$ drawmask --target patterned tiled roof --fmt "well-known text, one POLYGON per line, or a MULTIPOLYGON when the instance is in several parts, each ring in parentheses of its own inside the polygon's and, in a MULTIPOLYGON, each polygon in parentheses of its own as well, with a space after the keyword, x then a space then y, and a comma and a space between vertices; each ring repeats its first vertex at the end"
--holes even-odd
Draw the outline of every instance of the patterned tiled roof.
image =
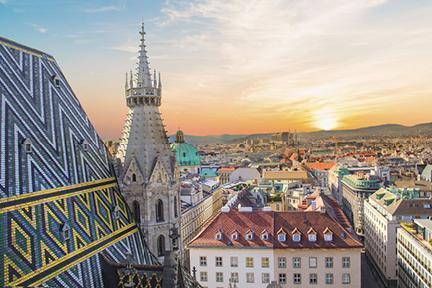
POLYGON ((362 244, 347 230, 333 218, 326 213, 316 212, 283 212, 265 211, 241 212, 234 210, 225 213, 221 213, 211 222, 189 243, 189 247, 218 247, 241 248, 271 248, 275 249, 286 248, 361 248, 362 244), (317 238, 316 242, 310 242, 307 237, 308 231, 312 228, 317 234, 317 238), (333 241, 324 241, 324 232, 327 228, 333 232, 333 241), (279 230, 284 230, 287 234, 286 241, 278 241, 277 236, 279 230), (293 231, 299 231, 301 235, 301 242, 294 242, 292 238, 293 231), (269 231, 268 240, 263 240, 260 236, 262 231, 269 231), (248 240, 244 237, 249 230, 254 234, 252 240, 248 240), (232 239, 231 234, 236 231, 240 234, 237 240, 232 239), (217 240, 215 236, 220 230, 223 236, 221 240, 217 240))

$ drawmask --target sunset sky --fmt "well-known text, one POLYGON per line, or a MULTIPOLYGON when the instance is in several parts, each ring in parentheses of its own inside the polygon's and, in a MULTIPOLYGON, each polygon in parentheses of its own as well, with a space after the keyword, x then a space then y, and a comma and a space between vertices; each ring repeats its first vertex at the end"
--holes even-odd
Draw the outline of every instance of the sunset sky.
POLYGON ((99 133, 105 139, 114 139, 120 136, 127 108, 124 97, 125 72, 135 67, 138 45, 140 22, 144 20, 147 34, 146 40, 151 66, 161 72, 163 84, 162 114, 169 132, 173 133, 179 127, 188 134, 201 135, 289 131, 307 131, 325 129, 343 129, 388 123, 413 124, 431 121, 432 93, 432 1, 348 0, 195 0, 65 1, 0 0, 0 35, 54 55, 99 133))

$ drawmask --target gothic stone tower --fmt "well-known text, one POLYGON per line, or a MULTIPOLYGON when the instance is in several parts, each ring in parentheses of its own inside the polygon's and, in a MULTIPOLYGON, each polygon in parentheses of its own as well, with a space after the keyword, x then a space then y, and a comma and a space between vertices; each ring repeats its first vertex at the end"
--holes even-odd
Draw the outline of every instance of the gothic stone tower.
POLYGON ((131 71, 129 81, 127 75, 125 88, 127 105, 129 109, 125 123, 118 151, 116 156, 121 162, 120 176, 121 186, 127 201, 134 213, 135 220, 139 225, 145 236, 148 245, 154 254, 162 258, 166 250, 170 250, 173 246, 169 236, 170 230, 174 224, 180 229, 180 207, 179 182, 175 166, 175 156, 171 151, 159 108, 161 104, 161 95, 162 87, 160 76, 157 82, 155 71, 152 80, 144 40, 145 32, 142 24, 140 49, 138 59, 138 67, 135 76, 131 71))

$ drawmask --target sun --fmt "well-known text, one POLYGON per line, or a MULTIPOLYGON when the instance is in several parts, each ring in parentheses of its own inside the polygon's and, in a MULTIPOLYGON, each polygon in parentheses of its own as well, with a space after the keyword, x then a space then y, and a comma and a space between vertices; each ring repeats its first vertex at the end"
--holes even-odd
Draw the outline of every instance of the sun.
POLYGON ((314 114, 314 126, 321 130, 323 130, 327 131, 332 130, 338 127, 338 120, 336 115, 335 112, 330 109, 326 108, 318 110, 314 114))

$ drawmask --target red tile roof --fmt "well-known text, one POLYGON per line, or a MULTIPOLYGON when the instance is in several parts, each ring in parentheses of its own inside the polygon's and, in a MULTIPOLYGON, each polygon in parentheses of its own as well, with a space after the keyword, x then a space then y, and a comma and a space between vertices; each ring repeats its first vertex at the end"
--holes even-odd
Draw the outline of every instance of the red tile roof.
POLYGON ((329 170, 337 164, 334 162, 307 162, 306 164, 305 162, 306 167, 307 167, 312 170, 329 170))
POLYGON ((285 248, 362 248, 361 242, 334 219, 326 213, 316 212, 283 212, 265 211, 241 212, 234 210, 227 213, 220 213, 189 243, 189 247, 218 247, 251 248, 272 248, 276 249, 285 248), (328 227, 333 233, 333 241, 328 242, 324 241, 324 232, 328 227), (307 233, 312 228, 317 234, 317 242, 311 242, 308 240, 307 233), (282 228, 287 234, 286 241, 281 242, 277 240, 277 234, 282 228), (296 242, 292 241, 292 233, 297 230, 301 233, 301 242, 296 242), (260 236, 263 230, 269 231, 268 240, 262 240, 260 236), (246 234, 249 230, 253 231, 253 239, 249 241, 245 239, 246 234), (232 240, 231 235, 234 231, 238 231, 239 235, 238 240, 232 240), (223 234, 222 240, 217 240, 215 236, 220 229, 223 234))

